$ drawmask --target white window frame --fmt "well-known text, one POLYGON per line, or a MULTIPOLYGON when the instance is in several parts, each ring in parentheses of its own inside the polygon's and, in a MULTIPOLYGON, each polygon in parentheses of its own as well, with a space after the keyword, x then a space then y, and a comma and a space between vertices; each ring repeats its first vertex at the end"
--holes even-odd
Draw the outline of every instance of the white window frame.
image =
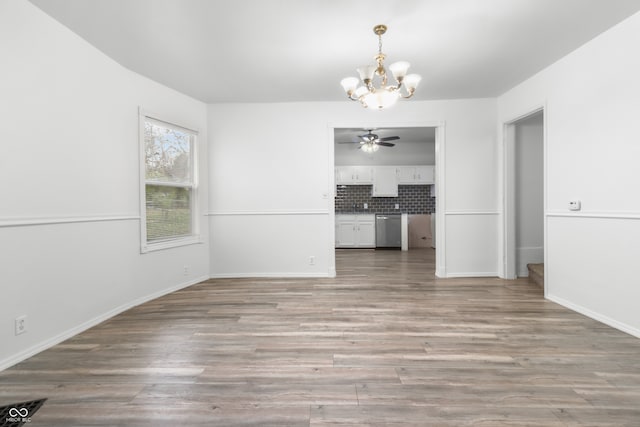
POLYGON ((198 144, 199 134, 198 130, 185 126, 146 111, 140 108, 139 113, 139 154, 140 176, 140 227, 141 253, 146 253, 154 251, 202 243, 200 232, 198 216, 199 199, 198 182, 198 144), (145 123, 148 119, 189 133, 194 136, 190 152, 190 159, 192 167, 192 178, 190 186, 180 185, 170 182, 146 181, 145 131, 145 123), (189 187, 191 191, 191 234, 186 236, 178 236, 151 242, 147 241, 146 184, 180 187, 189 187))

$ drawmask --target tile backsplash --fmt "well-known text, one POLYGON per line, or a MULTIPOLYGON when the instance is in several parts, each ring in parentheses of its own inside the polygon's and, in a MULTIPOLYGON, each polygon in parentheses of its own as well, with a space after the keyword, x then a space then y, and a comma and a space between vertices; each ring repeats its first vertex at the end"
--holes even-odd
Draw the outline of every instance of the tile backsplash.
POLYGON ((372 185, 338 185, 336 189, 335 206, 335 213, 342 213, 363 212, 376 213, 391 213, 396 212, 412 214, 429 214, 435 212, 436 199, 430 195, 431 185, 398 185, 398 197, 371 197, 372 189, 372 185), (369 205, 366 211, 363 207, 365 202, 369 205), (395 209, 395 204, 399 204, 399 209, 395 209))

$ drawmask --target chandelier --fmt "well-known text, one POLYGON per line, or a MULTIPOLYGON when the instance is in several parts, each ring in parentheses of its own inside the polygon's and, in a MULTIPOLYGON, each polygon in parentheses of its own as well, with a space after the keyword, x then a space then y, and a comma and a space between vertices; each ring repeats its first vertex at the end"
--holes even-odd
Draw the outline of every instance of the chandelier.
POLYGON ((377 64, 362 66, 357 68, 360 78, 352 77, 345 78, 340 82, 350 100, 359 101, 365 108, 369 107, 381 109, 394 105, 399 98, 411 98, 422 76, 415 74, 406 75, 410 65, 407 61, 400 61, 389 65, 389 69, 395 81, 394 85, 388 85, 387 71, 384 66, 385 55, 382 51, 382 36, 388 28, 384 25, 376 25, 373 29, 379 40, 378 54, 374 58, 377 64), (403 94, 401 90, 404 86, 406 94, 403 94))

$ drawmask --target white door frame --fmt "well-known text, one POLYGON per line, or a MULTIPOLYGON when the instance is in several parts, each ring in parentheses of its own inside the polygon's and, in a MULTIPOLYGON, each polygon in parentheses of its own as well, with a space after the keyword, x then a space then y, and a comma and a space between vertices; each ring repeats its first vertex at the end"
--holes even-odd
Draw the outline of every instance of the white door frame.
MULTIPOLYGON (((521 121, 541 112, 543 112, 543 211, 546 217, 547 191, 546 185, 547 179, 546 169, 547 163, 546 155, 547 151, 546 146, 547 113, 545 104, 530 109, 523 113, 507 121, 503 122, 502 161, 503 180, 502 184, 503 200, 503 237, 502 242, 503 264, 503 272, 502 277, 506 279, 513 279, 517 278, 516 255, 516 194, 515 189, 516 173, 515 166, 516 144, 516 124, 521 121)), ((545 262, 547 254, 546 218, 544 223, 544 237, 543 242, 545 262)))
POLYGON ((446 243, 445 228, 445 202, 444 197, 446 185, 445 176, 445 121, 408 122, 386 122, 356 121, 343 123, 328 123, 328 137, 329 181, 328 185, 329 191, 328 197, 329 223, 329 277, 336 277, 335 256, 335 171, 334 128, 360 128, 364 129, 379 128, 420 127, 426 127, 435 128, 435 163, 436 201, 437 205, 436 216, 436 277, 446 277, 446 268, 445 247, 446 243))

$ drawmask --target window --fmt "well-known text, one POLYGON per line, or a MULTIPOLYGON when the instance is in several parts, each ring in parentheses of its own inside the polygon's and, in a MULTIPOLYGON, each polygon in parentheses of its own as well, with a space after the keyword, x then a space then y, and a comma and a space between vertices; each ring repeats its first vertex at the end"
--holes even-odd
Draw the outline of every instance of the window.
POLYGON ((142 192, 143 198, 141 205, 142 217, 145 223, 141 230, 143 252, 198 242, 196 218, 196 201, 195 144, 197 132, 141 114, 141 155, 143 162, 142 192))

